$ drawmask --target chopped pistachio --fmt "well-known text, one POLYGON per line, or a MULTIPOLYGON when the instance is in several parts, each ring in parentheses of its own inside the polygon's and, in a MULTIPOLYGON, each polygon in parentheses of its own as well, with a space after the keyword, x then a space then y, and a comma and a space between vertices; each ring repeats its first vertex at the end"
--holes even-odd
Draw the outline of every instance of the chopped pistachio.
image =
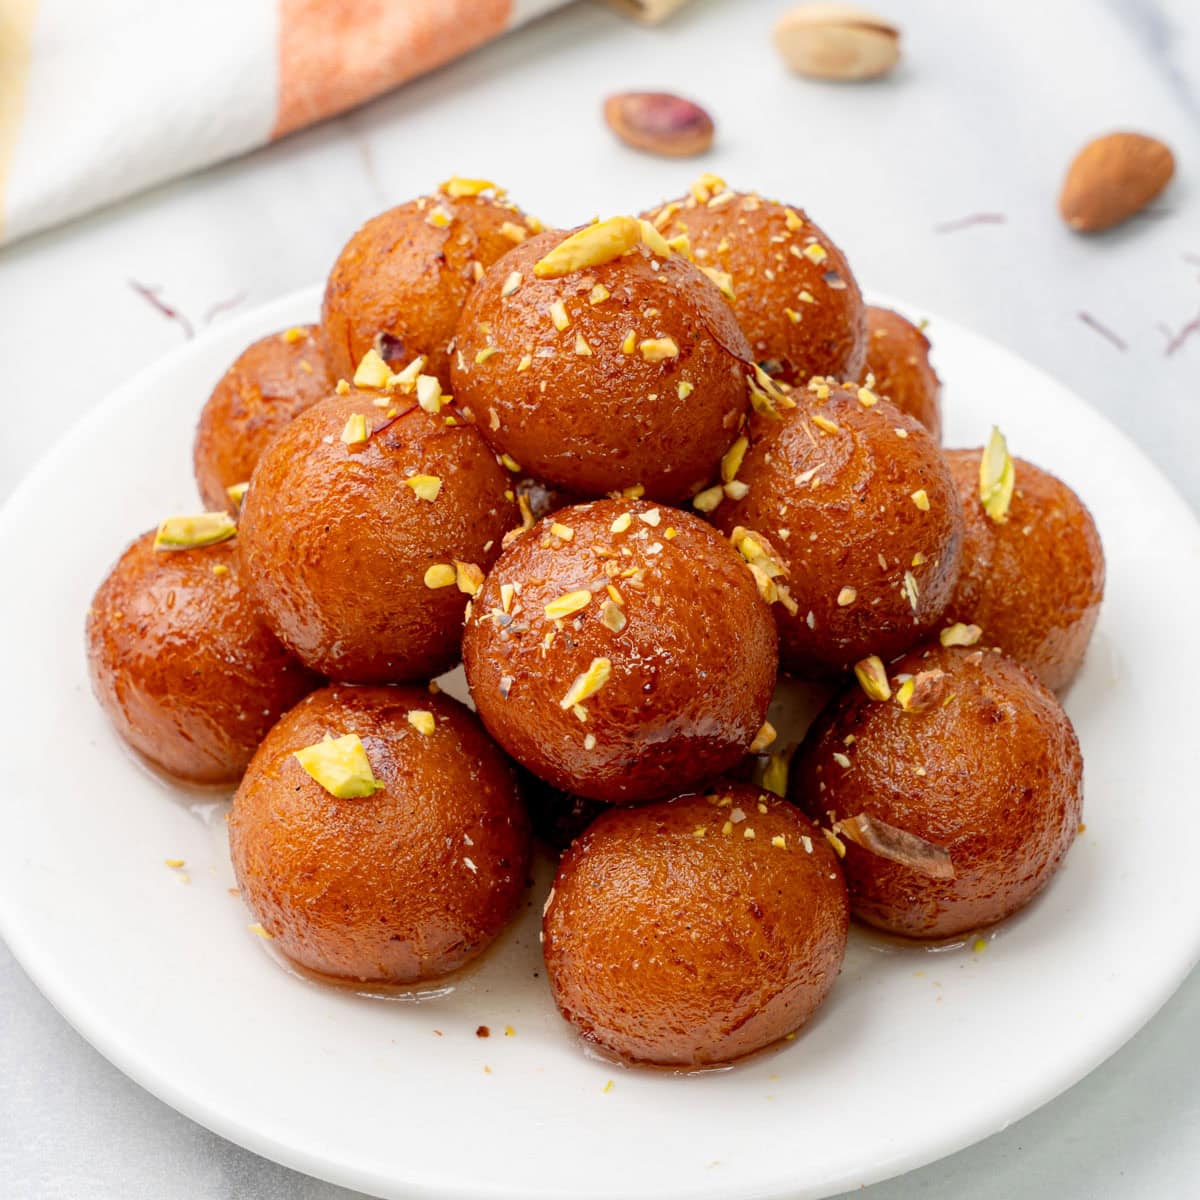
POLYGON ((591 347, 582 333, 577 332, 575 340, 575 353, 580 356, 592 357, 592 352, 591 347))
POLYGON ((350 384, 344 379, 339 379, 335 387, 335 392, 339 395, 347 395, 350 391, 350 384))
POLYGON ((840 589, 836 599, 838 606, 845 607, 853 605, 857 598, 857 590, 853 587, 849 586, 845 586, 840 589))
POLYGON ((369 436, 365 415, 353 412, 347 420, 340 436, 340 440, 348 446, 359 445, 365 443, 369 436))
POLYGON ((574 531, 572 527, 564 525, 557 522, 551 523, 550 532, 555 536, 566 542, 572 541, 574 537, 574 531))
POLYGON ((622 352, 628 355, 633 354, 636 347, 636 333, 631 329, 627 333, 621 344, 621 348, 622 352))
POLYGON ((464 178, 453 175, 451 178, 439 185, 439 191, 452 198, 471 197, 476 196, 486 191, 493 191, 498 195, 503 195, 505 190, 489 180, 464 178))
POLYGON ((828 255, 826 250, 818 242, 813 242, 804 247, 802 252, 805 257, 815 264, 821 264, 827 259, 828 255))
POLYGON ((407 715, 407 721, 417 732, 425 736, 431 736, 435 731, 436 725, 434 715, 430 710, 410 710, 407 715))
POLYGON ((499 232, 508 239, 518 244, 524 241, 529 235, 529 230, 525 227, 510 221, 506 221, 501 224, 499 232))
POLYGON ((516 292, 520 286, 522 281, 522 276, 521 272, 513 271, 506 278, 501 289, 501 296, 506 297, 510 296, 516 292))
POLYGON ((640 342, 638 347, 644 360, 650 362, 657 362, 672 358, 678 357, 680 351, 678 345, 672 337, 667 336, 662 338, 645 339, 640 342))
POLYGON ((930 511, 931 505, 926 489, 920 488, 911 493, 910 498, 915 506, 921 511, 926 512, 930 511))
POLYGON ((919 602, 919 588, 915 577, 910 570, 904 572, 903 583, 903 591, 914 613, 918 610, 919 602))
POLYGON ((749 492, 749 485, 743 481, 737 480, 732 480, 725 484, 723 488, 725 495, 736 501, 743 499, 749 492))
POLYGON ((515 473, 519 473, 522 469, 520 465, 511 455, 505 453, 500 456, 500 463, 509 471, 515 473))
POLYGON ((438 563, 429 567, 424 574, 424 585, 429 589, 434 590, 450 586, 456 583, 457 574, 454 565, 443 563, 438 563))
POLYGON ((751 743, 749 749, 750 754, 760 754, 777 739, 777 731, 769 721, 765 721, 751 743))
POLYGON ((601 284, 597 284, 590 290, 588 298, 590 304, 594 306, 602 303, 609 298, 611 294, 608 288, 601 284))
POLYGON ((439 412, 444 402, 440 382, 436 376, 422 374, 417 377, 416 384, 416 392, 419 406, 425 411, 435 415, 439 412))
POLYGON ((797 324, 801 321, 802 318, 799 312, 789 307, 784 307, 784 313, 790 322, 797 324))
POLYGON ((549 307, 549 311, 553 325, 560 332, 565 331, 570 325, 570 319, 562 300, 555 300, 549 307))
POLYGON ((472 597, 478 594, 483 584, 484 576, 480 567, 473 563, 468 563, 455 560, 455 582, 460 592, 472 597))
POLYGON ((242 482, 226 487, 226 493, 230 500, 236 507, 240 507, 244 499, 249 487, 249 482, 242 482))
POLYGON ((593 659, 586 671, 577 676, 566 694, 559 702, 561 708, 567 710, 589 698, 600 690, 610 679, 612 667, 611 660, 605 657, 598 657, 593 659))
POLYGON ((616 533, 620 533, 624 532, 630 528, 632 521, 632 514, 629 512, 620 513, 613 521, 610 526, 610 532, 616 533))
POLYGON ((680 401, 685 400, 691 395, 694 390, 694 385, 690 382, 686 380, 681 380, 677 386, 677 394, 680 401))
POLYGON ((698 511, 707 513, 715 510, 719 505, 724 497, 723 488, 719 485, 715 485, 700 492, 692 500, 693 507, 698 511))
POLYGON ((735 300, 736 296, 733 285, 732 274, 710 267, 701 267, 702 272, 708 276, 724 297, 731 302, 735 300))
POLYGON ((592 593, 586 589, 580 589, 560 596, 543 606, 547 620, 554 620, 566 617, 586 607, 592 601, 592 593))
POLYGON ((517 367, 517 372, 520 373, 527 371, 531 367, 533 360, 531 355, 526 354, 520 360, 517 367))
POLYGON ((236 524, 227 512, 210 512, 189 516, 174 516, 164 519, 159 525, 153 544, 154 551, 171 551, 198 548, 216 544, 227 540, 236 534, 236 524))
POLYGON ((601 605, 599 612, 601 622, 612 631, 618 633, 622 631, 627 623, 627 618, 620 605, 607 598, 601 605))
POLYGON ((839 432, 839 427, 836 422, 818 413, 812 416, 812 423, 827 434, 833 434, 839 432))
POLYGON ((983 632, 979 626, 973 624, 955 623, 944 629, 940 632, 939 639, 942 646, 947 647, 959 646, 968 647, 977 644, 983 632))
POLYGON ((399 388, 406 392, 410 392, 417 382, 427 363, 427 355, 418 355, 405 367, 399 372, 389 376, 386 382, 387 388, 399 388))
POLYGON ((878 396, 868 387, 864 386, 857 389, 857 398, 860 404, 866 407, 871 407, 878 403, 878 396))
POLYGON ((411 488, 418 498, 431 502, 436 500, 441 490, 442 480, 437 476, 421 474, 405 478, 404 483, 411 488))
POLYGON ((375 778, 362 741, 357 734, 351 733, 334 739, 327 734, 322 741, 294 752, 294 756, 308 775, 333 796, 340 799, 362 798, 371 796, 383 786, 375 778))
POLYGON ((854 667, 854 673, 862 689, 872 701, 888 701, 892 693, 885 665, 879 656, 871 655, 857 662, 854 667))
POLYGON ((1015 468, 1004 437, 997 427, 993 427, 988 443, 981 456, 979 472, 979 493, 981 502, 987 514, 993 522, 1001 524, 1006 522, 1015 484, 1015 468))
POLYGON ((721 479, 727 483, 736 478, 743 462, 749 445, 749 439, 743 435, 738 438, 726 452, 721 461, 721 479))
POLYGON ((566 238, 535 264, 533 273, 540 279, 556 278, 587 268, 601 265, 630 252, 642 239, 642 226, 633 217, 619 216, 587 226, 566 238))
POLYGON ((443 205, 436 205, 429 213, 426 218, 427 223, 437 228, 445 228, 449 226, 453 219, 452 215, 443 205))
POLYGON ((362 357, 354 373, 353 382, 356 387, 375 388, 381 388, 385 387, 392 373, 387 363, 375 349, 371 348, 362 357))
POLYGON ((692 197, 698 204, 706 204, 715 195, 727 190, 727 185, 724 179, 710 172, 706 172, 701 174, 689 189, 692 197))
POLYGON ((211 569, 214 576, 222 577, 229 574, 229 569, 227 565, 218 563, 213 565, 211 569))

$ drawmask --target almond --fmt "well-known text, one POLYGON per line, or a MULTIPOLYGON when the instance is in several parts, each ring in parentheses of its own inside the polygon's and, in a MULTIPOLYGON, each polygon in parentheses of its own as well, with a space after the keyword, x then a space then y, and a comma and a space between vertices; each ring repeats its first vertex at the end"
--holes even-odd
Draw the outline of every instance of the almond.
POLYGON ((836 3, 809 3, 799 5, 783 15, 775 25, 774 38, 778 50, 789 67, 802 74, 823 79, 850 81, 874 78, 888 73, 899 60, 899 31, 884 19, 856 6, 836 3))
POLYGON ((1088 233, 1109 229, 1139 212, 1164 189, 1174 173, 1174 157, 1169 147, 1155 138, 1133 132, 1114 132, 1090 142, 1076 156, 1067 173, 1059 199, 1059 209, 1064 220, 1075 231, 1088 233))

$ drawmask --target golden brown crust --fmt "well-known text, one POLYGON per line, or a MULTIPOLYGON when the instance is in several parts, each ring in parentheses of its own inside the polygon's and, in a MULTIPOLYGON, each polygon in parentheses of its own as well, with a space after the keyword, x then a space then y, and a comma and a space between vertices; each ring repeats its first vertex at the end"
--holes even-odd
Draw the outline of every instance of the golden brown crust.
POLYGON ((1099 535, 1088 509, 1066 484, 1025 460, 1015 459, 1015 487, 1006 523, 995 523, 985 512, 979 498, 980 449, 948 451, 946 456, 962 497, 966 521, 962 568, 945 620, 979 624, 987 645, 997 645, 1033 669, 1047 686, 1058 691, 1067 686, 1082 665, 1098 616, 1105 585, 1105 560, 1099 535))
POLYGON ((553 231, 529 240, 491 269, 469 298, 459 326, 452 375, 455 400, 473 413, 481 433, 497 451, 507 452, 526 470, 552 484, 589 497, 643 484, 647 496, 667 502, 682 501, 706 481, 735 434, 747 404, 746 365, 750 352, 731 311, 714 285, 681 255, 657 256, 642 244, 615 260, 556 278, 536 279, 533 266, 565 236, 553 231), (679 353, 659 359, 641 344, 670 339, 679 353), (570 325, 557 329, 550 306, 561 301, 570 325), (605 288, 609 296, 594 304, 590 299, 593 287, 605 288), (514 292, 503 295, 514 272, 522 277, 514 292))
POLYGON ((301 412, 327 396, 332 390, 316 325, 306 325, 258 339, 239 356, 217 384, 202 411, 197 428, 193 455, 195 476, 200 495, 207 510, 236 513, 238 507, 225 491, 231 486, 248 482, 259 457, 275 435, 301 412))
POLYGON ((514 541, 490 573, 467 621, 463 645, 464 667, 479 714, 495 738, 521 764, 560 789, 614 804, 665 796, 734 766, 761 728, 776 676, 776 639, 772 620, 744 563, 716 532, 693 516, 640 501, 605 500, 560 511, 514 541), (612 673, 595 694, 574 704, 562 707, 575 682, 597 660, 607 660, 612 673), (544 606, 578 591, 579 610, 550 619, 544 606), (572 532, 568 542, 550 532, 555 521, 572 532))
POLYGON ((231 855, 242 895, 280 951, 306 968, 339 978, 394 983, 431 979, 458 968, 482 951, 510 918, 524 890, 529 856, 529 827, 511 768, 471 713, 450 698, 423 689, 331 686, 314 693, 278 722, 258 751, 235 797, 229 823, 231 855), (294 757, 295 750, 350 733, 358 734, 381 790, 366 798, 337 799, 311 778, 294 757), (433 733, 421 734, 407 719, 414 709, 433 713, 433 733))
POLYGON ((235 783, 274 720, 320 682, 291 657, 258 618, 239 579, 236 544, 229 542, 187 551, 155 551, 153 531, 131 542, 97 591, 87 616, 88 667, 94 692, 119 734, 136 750, 169 773, 185 780, 204 783, 235 783))
POLYGON ((730 1061, 771 1044, 806 1023, 836 980, 845 950, 848 921, 846 888, 832 852, 818 830, 792 805, 748 785, 726 783, 710 796, 696 795, 634 809, 612 809, 600 816, 563 856, 544 918, 544 955, 556 1003, 586 1038, 629 1061, 690 1066, 730 1061))
POLYGON ((485 571, 499 554, 504 533, 518 523, 507 476, 474 430, 447 411, 431 416, 405 396, 391 397, 397 416, 373 405, 373 393, 330 397, 300 416, 273 442, 256 469, 242 511, 239 540, 247 585, 270 627, 304 661, 329 677, 354 682, 383 682, 430 678, 457 662, 462 616, 468 596, 454 583, 431 589, 424 580, 429 567, 464 562, 485 571), (340 437, 351 415, 364 414, 369 429, 379 429, 364 444, 346 445, 340 437), (435 477, 441 485, 433 502, 421 498, 405 480, 419 474, 435 477))
POLYGON ((719 193, 702 204, 689 194, 645 214, 670 238, 682 232, 688 236, 698 265, 730 274, 734 293, 733 308, 755 358, 771 374, 789 383, 803 383, 813 375, 859 378, 866 351, 865 310, 860 290, 844 255, 802 209, 767 200, 754 193, 719 193))
POLYGON ((800 407, 782 412, 780 420, 758 419, 753 424, 751 443, 736 477, 749 491, 740 501, 723 500, 712 516, 726 534, 741 525, 767 538, 790 572, 786 582, 798 609, 793 616, 780 603, 772 606, 779 626, 783 667, 798 675, 819 677, 845 670, 865 655, 895 656, 935 627, 950 599, 959 564, 963 526, 961 504, 951 474, 930 434, 921 424, 868 393, 864 405, 856 387, 816 382, 795 395, 800 407))
POLYGON ((1075 838, 1082 806, 1082 760, 1074 729, 1055 698, 1024 666, 992 650, 942 647, 936 643, 908 654, 890 667, 893 688, 901 676, 935 671, 932 703, 920 711, 905 711, 897 698, 874 702, 855 684, 833 699, 814 725, 792 766, 790 797, 825 827, 863 813, 949 851, 956 878, 933 878, 846 841, 844 867, 855 916, 882 929, 913 938, 944 938, 995 923, 1025 905, 1050 879, 1075 838))
POLYGON ((873 390, 890 401, 901 411, 915 418, 929 430, 935 441, 941 440, 940 381, 929 359, 931 344, 920 329, 894 310, 870 305, 867 309, 868 337, 864 375, 874 375, 873 390))
POLYGON ((346 244, 329 274, 322 309, 322 331, 330 376, 350 380, 362 356, 374 346, 397 371, 421 353, 428 357, 427 370, 449 388, 448 347, 465 300, 477 281, 476 262, 486 269, 538 226, 513 205, 483 195, 451 198, 440 192, 391 208, 368 221, 346 244), (439 212, 445 212, 450 222, 441 226, 439 212))

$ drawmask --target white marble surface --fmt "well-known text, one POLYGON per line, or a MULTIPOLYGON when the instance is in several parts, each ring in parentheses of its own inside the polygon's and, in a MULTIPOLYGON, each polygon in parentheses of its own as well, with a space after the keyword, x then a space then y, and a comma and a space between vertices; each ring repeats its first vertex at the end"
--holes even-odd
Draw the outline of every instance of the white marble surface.
MULTIPOLYGON (((1066 381, 1144 447, 1194 506, 1200 507, 1200 334, 1166 354, 1171 334, 1200 315, 1200 11, 1193 0, 975 0, 877 0, 905 31, 905 65, 888 82, 853 88, 807 83, 785 75, 766 44, 770 22, 785 2, 698 0, 665 30, 638 31, 603 9, 576 5, 355 114, 0 252, 0 500, 59 432, 112 387, 185 336, 132 291, 130 279, 153 286, 199 330, 222 301, 247 307, 321 278, 349 232, 369 214, 456 171, 502 179, 529 209, 553 222, 630 209, 680 190, 698 168, 639 157, 612 143, 597 116, 603 94, 627 86, 662 87, 695 95, 718 117, 720 141, 705 166, 806 206, 847 250, 865 288, 910 298, 914 313, 942 312, 991 335, 1066 381), (1081 141, 1114 127, 1140 128, 1169 140, 1181 158, 1178 178, 1149 214, 1102 239, 1077 239, 1059 225, 1053 204, 1064 165, 1081 141), (938 225, 977 213, 1002 213, 1003 221, 938 233, 938 225), (1124 341, 1120 350, 1079 319, 1086 311, 1124 341)), ((177 1115, 121 1076, 67 1027, 0 946, 0 1197, 226 1200, 239 1197, 326 1199, 351 1195, 245 1153, 177 1115)), ((1073 1196, 1156 1197, 1192 1195, 1199 1172, 1200 976, 1194 975, 1144 1032, 1092 1076, 1040 1112, 962 1154, 862 1193, 878 1200, 1073 1196)), ((60 652, 77 652, 69 630, 60 652)))

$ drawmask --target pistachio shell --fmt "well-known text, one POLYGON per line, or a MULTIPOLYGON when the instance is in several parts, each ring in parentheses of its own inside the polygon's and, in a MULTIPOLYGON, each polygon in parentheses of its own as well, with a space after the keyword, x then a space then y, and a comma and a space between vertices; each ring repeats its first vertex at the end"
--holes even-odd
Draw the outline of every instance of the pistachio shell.
POLYGON ((712 119, 704 109, 694 102, 670 93, 650 92, 628 92, 608 96, 604 106, 605 119, 617 137, 632 147, 650 153, 673 157, 686 157, 701 154, 711 147, 715 127, 712 119))
POLYGON ((848 81, 874 78, 885 74, 893 68, 899 59, 899 32, 895 27, 869 11, 850 5, 831 3, 801 4, 783 15, 775 26, 774 37, 777 48, 787 65, 799 73, 816 78, 848 81))

